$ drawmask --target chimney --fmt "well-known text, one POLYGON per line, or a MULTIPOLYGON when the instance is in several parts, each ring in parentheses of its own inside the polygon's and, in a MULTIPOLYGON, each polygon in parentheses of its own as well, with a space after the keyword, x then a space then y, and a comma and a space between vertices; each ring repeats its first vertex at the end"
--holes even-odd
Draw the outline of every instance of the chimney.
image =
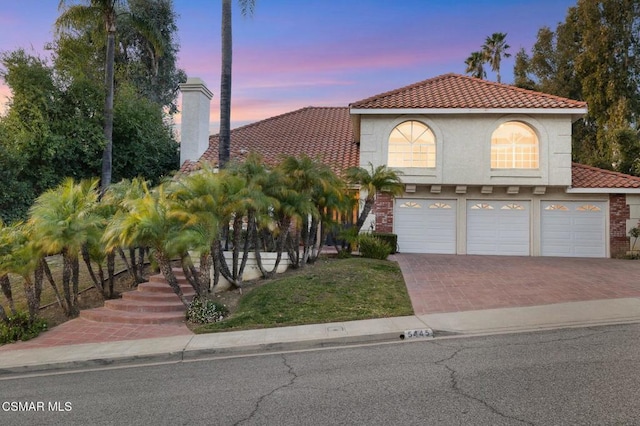
POLYGON ((182 95, 181 139, 180 146, 180 164, 182 165, 186 160, 198 161, 209 145, 209 126, 210 102, 213 95, 200 78, 193 77, 187 79, 187 82, 179 85, 182 95))

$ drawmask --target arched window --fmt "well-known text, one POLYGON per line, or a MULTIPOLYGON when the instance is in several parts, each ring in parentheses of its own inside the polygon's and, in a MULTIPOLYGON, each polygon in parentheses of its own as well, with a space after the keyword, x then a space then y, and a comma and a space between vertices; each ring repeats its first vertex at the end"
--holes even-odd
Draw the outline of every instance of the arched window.
POLYGON ((539 167, 539 146, 537 137, 534 131, 528 126, 520 122, 512 121, 501 124, 493 133, 491 139, 491 168, 496 169, 535 169, 539 167))
POLYGON ((433 133, 427 126, 420 122, 416 121, 407 121, 400 124, 393 129, 389 137, 388 162, 388 167, 409 168, 413 167, 432 168, 436 166, 436 151, 435 138, 433 133))

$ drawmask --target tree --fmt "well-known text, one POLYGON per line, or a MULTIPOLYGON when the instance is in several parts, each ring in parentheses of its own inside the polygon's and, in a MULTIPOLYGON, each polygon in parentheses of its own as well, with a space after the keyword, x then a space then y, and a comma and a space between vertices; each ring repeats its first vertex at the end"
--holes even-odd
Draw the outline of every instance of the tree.
POLYGON ((177 39, 178 28, 176 22, 178 17, 173 8, 173 0, 127 0, 130 12, 119 15, 118 32, 118 45, 115 61, 120 73, 116 79, 129 81, 136 89, 139 94, 151 102, 164 108, 170 115, 177 112, 177 101, 178 84, 186 81, 187 77, 185 72, 177 67, 177 57, 179 46, 177 39))
POLYGON ((25 159, 4 145, 3 127, 0 121, 0 220, 9 223, 25 218, 29 207, 34 197, 33 190, 30 184, 20 179, 25 166, 25 159))
MULTIPOLYGON (((58 185, 66 176, 79 180, 100 175, 100 158, 104 141, 101 120, 101 101, 100 86, 95 84, 84 74, 85 70, 69 70, 61 66, 50 66, 40 58, 18 50, 0 55, 3 69, 0 73, 11 89, 13 95, 6 115, 0 118, 0 166, 0 175, 7 177, 0 180, 0 215, 7 221, 25 219, 28 208, 39 194, 58 185)), ((178 167, 178 145, 160 107, 138 93, 130 82, 120 82, 115 98, 113 138, 114 152, 113 178, 119 179, 141 176, 155 183, 178 167)), ((65 61, 71 52, 61 52, 55 61, 65 61)))
MULTIPOLYGON (((42 262, 42 255, 34 243, 31 233, 31 228, 22 221, 6 227, 0 223, 0 284, 3 293, 9 304, 9 308, 12 314, 17 314, 13 299, 9 274, 15 274, 22 278, 24 291, 27 301, 29 319, 32 323, 38 316, 43 277, 42 262)), ((3 308, 0 308, 0 316, 6 322, 7 318, 3 308)))
POLYGON ((156 185, 165 177, 179 168, 179 145, 174 139, 171 127, 165 120, 162 112, 158 105, 137 93, 132 84, 126 82, 119 85, 116 95, 114 110, 113 145, 114 149, 113 156, 114 161, 112 175, 115 181, 141 177, 156 185))
POLYGON ((56 188, 46 191, 38 197, 30 210, 29 224, 32 228, 33 240, 43 254, 48 255, 62 254, 63 262, 63 270, 62 283, 69 316, 74 317, 79 314, 78 298, 79 286, 79 255, 83 246, 89 242, 99 239, 101 229, 102 217, 96 214, 95 210, 98 200, 97 179, 86 180, 76 183, 73 179, 68 178, 56 188))
POLYGON ((103 193, 111 183, 113 171, 113 142, 114 120, 114 101, 115 85, 116 23, 118 16, 127 16, 132 25, 139 33, 144 35, 147 45, 147 50, 151 51, 153 58, 153 69, 157 71, 158 57, 162 55, 164 47, 174 48, 175 46, 160 46, 159 30, 149 22, 142 20, 125 10, 126 0, 86 0, 81 4, 70 5, 68 0, 60 0, 59 8, 62 12, 55 23, 59 32, 103 22, 106 33, 106 57, 104 63, 104 102, 103 115, 104 123, 103 128, 105 141, 102 159, 101 189, 103 193))
POLYGON ((144 196, 125 199, 122 203, 124 210, 117 212, 108 225, 103 235, 102 240, 108 253, 121 247, 145 246, 150 247, 152 255, 166 280, 185 306, 189 305, 178 283, 172 269, 171 260, 174 255, 180 255, 173 248, 172 242, 180 232, 183 224, 171 213, 171 202, 162 184, 154 190, 149 189, 147 185, 143 183, 144 196))
POLYGON ((111 182, 112 163, 113 104, 114 94, 114 69, 116 22, 116 10, 120 0, 87 0, 89 4, 75 4, 67 7, 68 1, 60 0, 59 9, 63 11, 56 22, 56 26, 60 28, 69 28, 75 25, 92 20, 96 23, 99 18, 104 24, 107 34, 107 43, 105 65, 105 75, 104 86, 105 90, 104 109, 104 133, 105 143, 102 161, 101 186, 103 193, 111 182))
MULTIPOLYGON (((231 103, 232 69, 232 0, 222 0, 221 37, 221 68, 220 113, 219 148, 219 159, 218 157, 219 168, 223 168, 230 159, 230 125, 231 103)), ((243 16, 247 16, 252 15, 255 5, 255 0, 238 0, 243 16)))
POLYGON ((503 57, 507 58, 512 55, 506 51, 511 47, 505 42, 507 33, 493 33, 491 36, 487 37, 483 46, 482 47, 482 51, 485 56, 486 60, 491 66, 492 70, 497 73, 497 80, 499 84, 501 82, 500 69, 501 61, 503 57))
POLYGON ((388 192, 396 196, 402 194, 404 190, 404 186, 400 178, 402 173, 387 167, 386 165, 381 165, 374 168, 373 164, 369 162, 369 168, 359 167, 352 167, 347 170, 346 174, 348 182, 355 185, 359 185, 361 193, 365 193, 363 208, 358 217, 356 224, 357 230, 361 229, 375 202, 376 194, 381 191, 388 192))
MULTIPOLYGON (((117 183, 111 185, 101 198, 98 208, 98 212, 105 220, 105 227, 117 213, 126 213, 127 209, 124 205, 125 200, 144 197, 148 182, 141 178, 134 178, 130 180, 124 179, 117 183)), ((133 281, 134 285, 144 282, 143 276, 144 262, 145 255, 147 251, 147 247, 134 245, 133 246, 119 247, 106 253, 102 250, 107 259, 109 290, 112 293, 114 279, 112 266, 115 262, 115 250, 119 252, 128 269, 133 281), (126 258, 123 253, 123 248, 128 248, 130 263, 126 258), (136 255, 136 248, 139 253, 136 255)), ((101 278, 101 282, 104 282, 104 274, 99 263, 99 271, 101 278)))
POLYGON ((531 90, 535 90, 536 86, 535 82, 531 79, 529 75, 530 71, 530 59, 525 50, 521 48, 516 55, 516 58, 514 68, 514 85, 521 88, 531 90))
POLYGON ((300 195, 296 206, 300 209, 295 212, 295 217, 299 223, 297 223, 295 237, 289 240, 289 257, 295 267, 303 267, 316 259, 319 251, 318 230, 322 228, 323 220, 329 217, 326 211, 338 206, 339 202, 346 196, 343 181, 326 165, 319 161, 304 155, 298 158, 294 157, 287 157, 280 163, 279 167, 287 178, 289 187, 300 195), (303 251, 301 256, 298 251, 301 243, 303 251))
POLYGON ((560 96, 586 101, 589 107, 587 116, 573 125, 573 159, 593 166, 629 171, 630 158, 621 150, 635 146, 628 138, 637 132, 637 123, 640 110, 640 63, 638 59, 640 52, 640 39, 636 36, 640 30, 640 3, 636 0, 579 0, 574 7, 569 8, 565 19, 554 31, 543 27, 538 33, 538 38, 532 50, 529 72, 534 78, 538 90, 560 96))
POLYGON ((484 68, 484 64, 486 63, 486 58, 483 52, 479 51, 475 51, 477 52, 472 52, 470 56, 466 59, 465 63, 467 66, 465 72, 471 74, 472 77, 483 79, 486 77, 486 72, 484 68))
POLYGON ((13 93, 7 114, 0 119, 0 156, 12 161, 9 169, 15 173, 14 178, 5 183, 20 191, 6 196, 17 201, 18 205, 10 205, 6 215, 15 218, 26 218, 25 210, 40 193, 59 184, 66 175, 80 179, 94 176, 100 164, 94 160, 101 150, 100 124, 90 117, 94 110, 91 106, 92 91, 86 87, 77 87, 72 83, 61 89, 53 69, 41 58, 28 54, 22 48, 12 52, 5 52, 0 58, 3 67, 2 76, 13 93), (11 185, 13 179, 17 182, 11 185))
MULTIPOLYGON (((184 272, 200 298, 208 297, 211 282, 210 275, 214 260, 214 254, 218 256, 223 224, 226 219, 223 206, 220 202, 224 172, 216 173, 211 167, 205 166, 201 171, 182 177, 169 186, 171 199, 175 201, 172 208, 171 216, 177 218, 182 224, 182 229, 173 244, 177 252, 182 253, 183 265, 184 272), (187 257, 188 250, 198 251, 200 257, 199 261, 200 267, 199 271, 195 270, 191 261, 187 257)), ((214 286, 218 284, 220 270, 219 263, 215 266, 214 286)), ((220 262, 219 256, 214 262, 220 262)))

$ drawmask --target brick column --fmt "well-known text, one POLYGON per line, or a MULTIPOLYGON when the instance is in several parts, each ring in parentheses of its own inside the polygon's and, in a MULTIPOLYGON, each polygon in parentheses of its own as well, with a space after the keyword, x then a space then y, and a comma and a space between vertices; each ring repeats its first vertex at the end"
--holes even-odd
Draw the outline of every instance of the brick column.
POLYGON ((392 195, 386 192, 377 192, 375 202, 372 210, 375 215, 376 221, 375 219, 376 232, 383 233, 389 233, 393 232, 393 203, 394 199, 392 195))
POLYGON ((610 213, 610 252, 612 257, 615 257, 623 255, 628 251, 630 246, 629 237, 626 231, 626 222, 630 217, 630 209, 626 202, 626 194, 610 194, 609 199, 610 213))

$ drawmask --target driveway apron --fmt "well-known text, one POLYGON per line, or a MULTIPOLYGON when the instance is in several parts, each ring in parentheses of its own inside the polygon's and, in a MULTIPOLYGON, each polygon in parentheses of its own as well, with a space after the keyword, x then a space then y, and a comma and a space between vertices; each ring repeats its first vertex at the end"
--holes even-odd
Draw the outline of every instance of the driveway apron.
POLYGON ((529 257, 420 254, 396 254, 390 258, 397 261, 402 271, 413 306, 416 315, 500 308, 520 307, 569 302, 621 298, 640 297, 640 260, 585 258, 529 257))

